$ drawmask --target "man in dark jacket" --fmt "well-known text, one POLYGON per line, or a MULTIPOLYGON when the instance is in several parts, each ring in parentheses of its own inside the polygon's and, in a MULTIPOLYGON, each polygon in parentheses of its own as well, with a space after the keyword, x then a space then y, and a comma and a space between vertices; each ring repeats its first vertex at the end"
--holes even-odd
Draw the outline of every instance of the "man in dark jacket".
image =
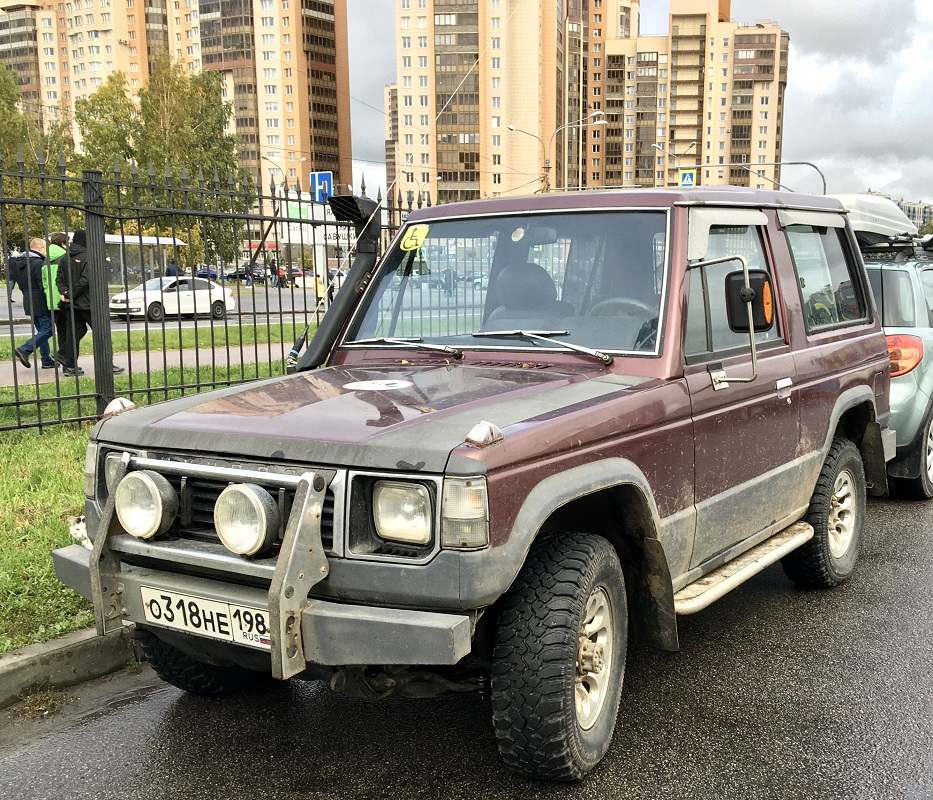
MULTIPOLYGON (((60 352, 54 357, 63 367, 64 374, 69 376, 82 375, 84 371, 76 365, 81 341, 91 326, 91 308, 89 290, 90 273, 94 266, 89 264, 85 229, 76 229, 73 234, 68 251, 61 259, 56 280, 60 300, 56 320, 60 352)), ((113 365, 114 374, 123 373, 125 368, 113 365)))
POLYGON ((9 259, 10 274, 16 281, 22 291, 24 308, 32 318, 36 331, 33 337, 18 347, 14 347, 14 355, 25 368, 31 368, 30 356, 38 349, 43 368, 53 368, 55 364, 51 356, 49 345, 53 330, 52 316, 42 285, 42 272, 47 260, 46 244, 42 239, 34 238, 29 241, 29 248, 26 254, 9 259))
POLYGON ((76 365, 80 343, 91 324, 86 238, 86 233, 82 228, 74 232, 68 251, 61 259, 56 280, 60 300, 56 317, 56 324, 60 351, 55 358, 63 366, 65 375, 80 375, 84 372, 76 365))

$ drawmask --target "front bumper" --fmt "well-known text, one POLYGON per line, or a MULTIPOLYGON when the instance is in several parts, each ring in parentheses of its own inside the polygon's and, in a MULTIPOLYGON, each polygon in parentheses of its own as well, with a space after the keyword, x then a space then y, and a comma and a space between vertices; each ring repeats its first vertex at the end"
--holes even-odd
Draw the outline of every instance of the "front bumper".
MULTIPOLYGON (((383 664, 410 665, 455 664, 471 651, 471 619, 465 615, 354 605, 311 599, 304 606, 299 617, 304 662, 328 666, 383 664)), ((152 626, 145 618, 140 587, 157 587, 167 591, 198 596, 206 599, 262 608, 269 607, 269 593, 263 590, 218 581, 121 564, 117 588, 121 603, 120 614, 122 619, 152 626)), ((60 581, 91 601, 90 551, 77 544, 52 552, 56 573, 60 581)), ((273 648, 277 645, 273 631, 273 648)))
MULTIPOLYGON (((91 554, 80 554, 80 575, 63 570, 59 578, 92 600, 99 635, 118 629, 128 620, 154 626, 177 627, 168 609, 157 615, 151 606, 160 590, 181 596, 167 601, 183 613, 186 604, 206 600, 206 617, 223 620, 224 631, 207 632, 202 626, 183 624, 188 636, 226 637, 227 620, 236 620, 235 606, 241 606, 241 621, 251 607, 266 617, 261 628, 237 626, 243 642, 254 641, 252 634, 262 634, 261 646, 268 647, 272 677, 283 679, 305 672, 309 662, 329 666, 345 664, 454 664, 470 651, 471 627, 469 617, 398 609, 356 607, 309 598, 312 589, 329 575, 330 567, 321 540, 321 520, 327 480, 313 471, 292 477, 295 492, 268 591, 233 583, 124 563, 113 545, 122 533, 115 511, 116 491, 110 494, 102 510, 91 554), (144 611, 143 589, 150 594, 144 611)), ((124 451, 113 478, 116 486, 134 462, 130 453, 124 451)))

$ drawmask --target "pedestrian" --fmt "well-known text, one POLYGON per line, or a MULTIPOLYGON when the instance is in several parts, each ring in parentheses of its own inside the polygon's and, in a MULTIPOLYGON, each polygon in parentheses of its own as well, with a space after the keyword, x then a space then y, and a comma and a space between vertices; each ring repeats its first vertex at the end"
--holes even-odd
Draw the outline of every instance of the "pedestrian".
MULTIPOLYGON (((49 237, 49 243, 47 253, 47 259, 42 271, 42 287, 54 326, 58 329, 58 320, 56 316, 56 311, 59 304, 59 292, 57 286, 57 276, 62 259, 66 255, 69 242, 68 234, 63 232, 54 232, 49 237)), ((60 346, 56 349, 61 350, 60 343, 56 343, 60 346)))
POLYGON ((15 302, 13 299, 13 290, 16 285, 16 280, 11 267, 10 266, 10 262, 12 259, 20 257, 22 255, 16 248, 12 248, 7 255, 7 277, 8 300, 9 304, 13 304, 15 302))
POLYGON ((25 368, 31 368, 30 356, 38 349, 40 355, 42 368, 49 369, 55 366, 48 344, 53 332, 52 316, 42 284, 44 267, 47 259, 46 242, 39 238, 34 238, 29 241, 28 250, 24 255, 10 259, 9 268, 21 290, 23 297, 24 310, 30 314, 35 330, 34 335, 20 346, 14 347, 14 355, 25 368))
MULTIPOLYGON (((81 341, 91 326, 91 311, 89 291, 90 276, 94 266, 89 263, 85 230, 78 228, 74 233, 66 255, 61 259, 56 281, 59 294, 59 302, 56 320, 59 342, 59 351, 54 358, 62 365, 64 374, 68 376, 79 376, 85 373, 77 364, 81 341)), ((113 374, 125 372, 123 367, 113 365, 113 374)))

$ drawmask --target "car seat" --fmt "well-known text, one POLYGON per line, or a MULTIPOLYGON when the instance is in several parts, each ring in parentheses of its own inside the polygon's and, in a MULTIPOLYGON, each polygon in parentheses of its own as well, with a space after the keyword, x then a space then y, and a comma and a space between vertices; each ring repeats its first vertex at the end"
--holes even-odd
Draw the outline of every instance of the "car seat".
POLYGON ((487 324, 505 319, 525 322, 529 320, 556 319, 573 315, 575 311, 572 304, 557 300, 557 290, 554 281, 544 268, 532 262, 511 265, 503 269, 496 278, 494 285, 494 301, 498 304, 487 319, 487 324))

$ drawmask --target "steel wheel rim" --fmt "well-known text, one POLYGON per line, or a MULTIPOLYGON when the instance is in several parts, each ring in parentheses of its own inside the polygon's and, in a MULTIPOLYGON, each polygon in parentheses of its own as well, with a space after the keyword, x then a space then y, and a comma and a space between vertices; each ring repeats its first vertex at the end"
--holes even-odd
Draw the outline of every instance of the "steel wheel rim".
POLYGON ((593 727, 600 715, 609 691, 609 681, 613 665, 613 616, 608 594, 600 585, 589 596, 579 630, 575 682, 575 708, 577 721, 582 729, 587 730, 593 727))
POLYGON ((831 501, 831 506, 828 523, 829 545, 832 555, 837 558, 842 557, 848 550, 854 537, 857 509, 854 477, 849 470, 844 470, 839 473, 834 483, 831 501))

